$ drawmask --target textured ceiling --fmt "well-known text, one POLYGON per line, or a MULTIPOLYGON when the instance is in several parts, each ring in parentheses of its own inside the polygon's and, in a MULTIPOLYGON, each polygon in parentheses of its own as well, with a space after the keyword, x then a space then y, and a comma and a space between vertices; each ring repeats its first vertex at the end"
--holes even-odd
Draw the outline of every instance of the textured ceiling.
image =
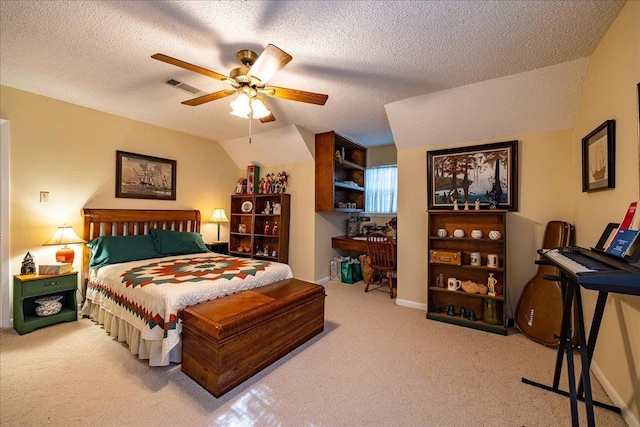
MULTIPOLYGON (((271 42, 293 56, 293 60, 268 82, 274 85, 328 94, 329 98, 325 107, 267 98, 277 120, 264 125, 254 120, 253 134, 294 126, 312 133, 334 130, 367 146, 391 143, 416 112, 416 98, 419 119, 434 136, 426 139, 415 128, 403 136, 398 148, 440 143, 443 139, 458 140, 470 130, 461 129, 458 109, 466 98, 469 105, 480 106, 492 87, 472 85, 519 73, 528 87, 517 95, 533 94, 550 80, 556 84, 572 80, 557 73, 577 72, 581 80, 586 62, 578 61, 550 72, 526 72, 589 57, 623 6, 625 1, 169 1, 0 1, 0 80, 1 84, 218 141, 228 141, 248 136, 248 120, 229 115, 231 97, 192 108, 179 103, 193 96, 162 83, 169 76, 209 93, 229 87, 224 83, 149 58, 153 53, 162 53, 225 74, 237 66, 236 51, 248 48, 260 53, 271 42)), ((498 110, 505 123, 517 123, 524 111, 511 118, 509 104, 498 110)), ((483 113, 490 117, 491 109, 501 105, 500 99, 492 99, 483 113)), ((495 87, 511 91, 513 81, 509 80, 495 87)), ((491 132, 481 129, 474 132, 473 137, 491 132)))

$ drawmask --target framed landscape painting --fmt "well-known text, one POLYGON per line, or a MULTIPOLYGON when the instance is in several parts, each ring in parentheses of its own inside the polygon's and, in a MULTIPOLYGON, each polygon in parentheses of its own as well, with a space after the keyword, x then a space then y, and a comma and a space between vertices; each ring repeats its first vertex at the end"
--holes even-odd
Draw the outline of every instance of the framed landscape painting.
POLYGON ((116 198, 125 198, 154 199, 167 200, 176 200, 176 171, 177 161, 122 151, 116 151, 116 198))
POLYGON ((462 210, 465 203, 469 203, 469 209, 475 209, 476 202, 481 209, 496 208, 518 211, 518 174, 517 161, 518 141, 503 142, 466 147, 438 150, 427 152, 427 175, 428 209, 454 209, 454 200, 462 210))

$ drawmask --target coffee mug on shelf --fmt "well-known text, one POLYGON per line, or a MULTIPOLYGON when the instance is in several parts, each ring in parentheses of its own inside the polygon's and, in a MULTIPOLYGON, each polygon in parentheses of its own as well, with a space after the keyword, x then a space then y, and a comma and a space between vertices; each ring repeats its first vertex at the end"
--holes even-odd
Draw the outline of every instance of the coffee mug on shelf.
POLYGON ((481 256, 479 252, 474 252, 470 253, 470 265, 475 266, 480 266, 481 264, 481 256))
POLYGON ((437 230, 437 236, 440 237, 446 237, 448 234, 446 229, 442 228, 441 228, 437 230))
POLYGON ((455 238, 460 238, 465 236, 465 232, 461 229, 456 229, 453 234, 455 238))
POLYGON ((448 278, 448 280, 447 289, 451 291, 455 291, 461 288, 461 281, 456 279, 457 278, 448 278))
POLYGON ((445 283, 445 281, 444 274, 440 273, 436 278, 436 286, 443 288, 446 286, 445 283))
POLYGON ((497 268, 498 266, 498 255, 496 254, 488 254, 487 257, 487 266, 491 268, 497 268))

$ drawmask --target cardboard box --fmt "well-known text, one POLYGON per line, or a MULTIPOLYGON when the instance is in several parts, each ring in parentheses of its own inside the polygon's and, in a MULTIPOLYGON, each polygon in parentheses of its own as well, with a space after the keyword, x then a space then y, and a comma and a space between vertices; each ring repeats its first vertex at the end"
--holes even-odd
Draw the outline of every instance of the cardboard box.
POLYGON ((60 274, 70 272, 73 270, 72 264, 68 263, 53 263, 49 264, 39 265, 39 275, 45 275, 60 274))

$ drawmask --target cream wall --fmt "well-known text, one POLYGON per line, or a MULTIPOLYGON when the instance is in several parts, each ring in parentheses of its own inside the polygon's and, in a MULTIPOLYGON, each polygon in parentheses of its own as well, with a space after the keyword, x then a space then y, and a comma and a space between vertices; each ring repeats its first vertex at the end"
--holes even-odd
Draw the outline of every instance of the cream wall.
MULTIPOLYGON (((620 222, 630 202, 639 199, 640 187, 638 164, 639 153, 638 144, 638 100, 637 85, 640 81, 640 2, 630 1, 625 6, 591 57, 571 141, 572 147, 573 168, 571 178, 571 192, 574 196, 573 211, 574 220, 577 230, 577 243, 581 246, 589 246, 596 242, 605 225, 610 222, 620 222), (581 193, 581 139, 607 119, 614 119, 616 123, 616 188, 590 193, 581 193)), ((594 363, 600 379, 615 403, 628 407, 629 412, 623 414, 630 425, 640 425, 640 297, 611 294, 606 305, 594 358, 594 363)), ((594 291, 582 291, 588 328, 591 321, 597 295, 594 291)))
MULTIPOLYGON (((214 207, 224 207, 229 213, 230 197, 238 177, 238 169, 223 149, 215 142, 173 131, 3 86, 0 89, 0 118, 8 120, 11 124, 10 147, 10 256, 11 274, 19 274, 23 257, 29 250, 34 256, 37 264, 53 260, 56 248, 42 246, 53 234, 58 226, 64 224, 71 225, 78 234, 82 233, 81 209, 85 207, 169 209, 199 209, 204 222, 210 217, 214 207), (177 201, 167 201, 115 198, 115 150, 121 150, 177 160, 177 201), (51 194, 49 203, 39 203, 39 191, 47 191, 51 194)), ((216 240, 217 228, 205 222, 202 228, 205 241, 216 240)), ((74 262, 74 268, 81 271, 80 245, 75 245, 77 255, 74 262)), ((221 238, 228 239, 228 224, 222 224, 221 238)))
MULTIPOLYGON (((519 211, 507 213, 508 232, 507 240, 509 303, 508 316, 512 317, 522 289, 526 283, 535 273, 536 249, 540 247, 545 226, 549 220, 570 220, 571 210, 568 179, 571 175, 570 156, 571 151, 570 132, 551 132, 506 137, 499 140, 468 141, 460 144, 439 147, 437 149, 513 140, 519 140, 519 211)), ((426 304, 427 250, 427 229, 426 148, 398 151, 399 182, 398 233, 398 299, 426 304)))
POLYGON ((286 170, 288 177, 288 184, 287 193, 291 194, 290 230, 289 249, 289 264, 296 278, 312 282, 316 281, 314 261, 315 245, 314 239, 315 231, 315 204, 314 200, 315 178, 315 165, 314 162, 302 163, 261 168, 260 173, 262 177, 269 173, 277 173, 286 170))

